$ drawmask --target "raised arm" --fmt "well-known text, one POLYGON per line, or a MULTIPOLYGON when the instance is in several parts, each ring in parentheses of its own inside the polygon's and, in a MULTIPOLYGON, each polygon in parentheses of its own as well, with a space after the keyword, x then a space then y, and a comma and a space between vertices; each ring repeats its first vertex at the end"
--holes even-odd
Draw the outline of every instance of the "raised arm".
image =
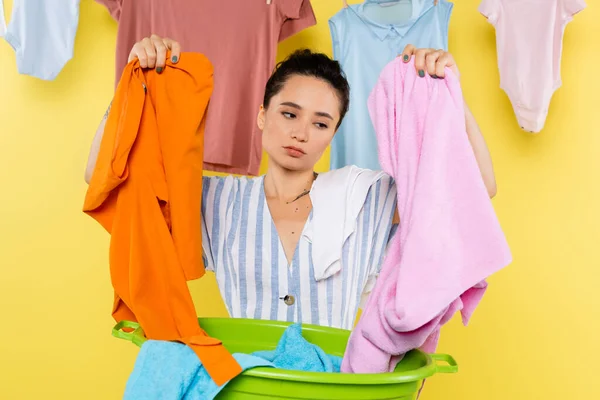
POLYGON ((473 115, 465 102, 464 106, 465 112, 467 134, 481 173, 482 177, 490 198, 493 198, 496 194, 497 190, 494 170, 490 153, 480 129, 473 115))
POLYGON ((98 127, 92 142, 85 171, 85 180, 87 184, 89 184, 95 167, 104 131, 107 119, 110 111, 111 105, 109 105, 98 127))

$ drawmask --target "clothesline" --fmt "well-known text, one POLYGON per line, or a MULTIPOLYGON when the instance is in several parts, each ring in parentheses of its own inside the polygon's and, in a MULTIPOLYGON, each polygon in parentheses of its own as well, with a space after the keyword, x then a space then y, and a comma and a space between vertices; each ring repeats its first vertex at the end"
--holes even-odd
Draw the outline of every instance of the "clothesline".
MULTIPOLYGON (((349 8, 347 7, 349 6, 347 0, 342 0, 344 9, 345 8, 349 8)), ((384 1, 378 2, 380 1, 373 0, 372 3, 384 3, 384 1)), ((434 0, 434 6, 437 5, 439 0, 434 0)), ((389 0, 386 2, 393 2, 396 0, 389 0)), ((267 4, 270 4, 270 0, 267 0, 267 4)), ((370 0, 364 0, 368 2, 370 0)), ((412 0, 408 0, 411 2, 412 2, 412 0)))

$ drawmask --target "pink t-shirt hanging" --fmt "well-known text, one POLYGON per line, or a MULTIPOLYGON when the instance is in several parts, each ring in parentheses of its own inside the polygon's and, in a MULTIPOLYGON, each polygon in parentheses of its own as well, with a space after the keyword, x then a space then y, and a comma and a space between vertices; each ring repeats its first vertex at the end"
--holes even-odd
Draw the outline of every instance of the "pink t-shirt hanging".
POLYGON ((204 170, 249 175, 258 175, 262 154, 261 134, 256 125, 256 117, 263 98, 265 85, 275 65, 278 42, 316 23, 310 0, 272 0, 268 5, 266 0, 147 0, 142 2, 131 0, 94 0, 106 7, 114 18, 119 22, 116 55, 116 84, 120 77, 132 47, 138 41, 152 34, 170 38, 181 43, 182 51, 203 53, 213 63, 215 87, 208 110, 205 132, 204 170))

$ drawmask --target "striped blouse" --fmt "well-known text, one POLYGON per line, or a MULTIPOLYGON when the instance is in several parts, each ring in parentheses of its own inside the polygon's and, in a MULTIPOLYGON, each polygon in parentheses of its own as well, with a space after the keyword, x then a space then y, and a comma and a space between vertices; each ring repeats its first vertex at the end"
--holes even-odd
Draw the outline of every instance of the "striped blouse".
POLYGON ((219 289, 229 313, 233 317, 278 320, 314 324, 348 329, 352 328, 362 299, 371 290, 379 270, 392 227, 392 220, 396 206, 396 189, 392 179, 386 174, 371 185, 357 219, 356 229, 337 251, 342 254, 341 270, 333 275, 320 280, 315 279, 312 257, 312 244, 304 234, 313 222, 313 212, 309 215, 292 260, 289 266, 265 197, 264 186, 264 177, 204 177, 202 211, 203 247, 206 269, 215 273, 219 289))

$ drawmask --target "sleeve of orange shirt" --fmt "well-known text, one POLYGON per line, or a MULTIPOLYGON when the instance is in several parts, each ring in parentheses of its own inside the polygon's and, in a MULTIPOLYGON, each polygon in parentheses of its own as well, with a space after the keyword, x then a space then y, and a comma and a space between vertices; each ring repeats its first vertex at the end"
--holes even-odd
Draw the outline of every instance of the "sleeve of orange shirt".
POLYGON ((202 183, 203 140, 205 115, 213 87, 213 69, 207 58, 198 53, 184 53, 177 64, 168 62, 162 74, 142 69, 136 59, 127 65, 119 82, 100 148, 97 162, 84 203, 84 211, 99 222, 111 235, 109 264, 115 295, 113 315, 116 320, 137 320, 149 339, 178 341, 188 344, 196 353, 215 383, 221 385, 241 372, 241 367, 218 339, 209 337, 200 327, 186 281, 203 275, 202 249, 200 219, 202 183))

